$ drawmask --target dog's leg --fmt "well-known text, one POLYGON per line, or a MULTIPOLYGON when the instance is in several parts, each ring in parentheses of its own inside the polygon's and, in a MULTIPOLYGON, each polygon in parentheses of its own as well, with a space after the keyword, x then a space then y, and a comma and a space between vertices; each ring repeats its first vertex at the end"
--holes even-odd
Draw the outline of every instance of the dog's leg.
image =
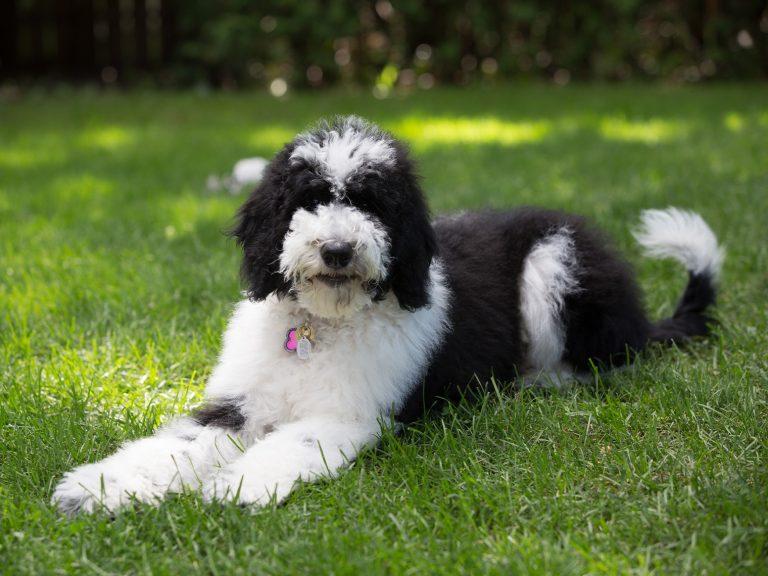
POLYGON ((213 476, 204 488, 204 497, 208 500, 232 500, 243 504, 264 505, 273 500, 279 502, 285 499, 299 480, 307 482, 324 477, 333 477, 353 460, 361 449, 377 443, 380 426, 377 421, 368 423, 346 422, 318 418, 298 421, 282 425, 250 448, 238 459, 213 476))
POLYGON ((167 493, 199 488, 214 470, 235 460, 243 451, 241 441, 233 430, 215 425, 205 425, 190 418, 182 418, 161 429, 153 436, 126 443, 114 454, 99 462, 80 466, 66 474, 56 487, 52 500, 59 509, 68 514, 91 512, 102 509, 111 512, 134 501, 155 502, 167 493))

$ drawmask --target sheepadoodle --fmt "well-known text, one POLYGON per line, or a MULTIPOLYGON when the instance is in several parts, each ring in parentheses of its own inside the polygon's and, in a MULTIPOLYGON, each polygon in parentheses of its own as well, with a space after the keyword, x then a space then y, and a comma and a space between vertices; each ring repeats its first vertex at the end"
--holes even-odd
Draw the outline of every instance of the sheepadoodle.
POLYGON ((471 387, 490 380, 558 383, 628 363, 652 342, 679 343, 706 334, 723 252, 710 228, 697 214, 673 208, 643 212, 635 237, 651 256, 675 258, 687 268, 690 280, 672 317, 654 323, 646 316, 632 271, 601 234, 579 217, 538 208, 463 213, 431 221, 407 148, 387 133, 357 117, 343 117, 300 134, 272 159, 259 186, 239 209, 233 235, 243 251, 242 275, 247 285, 246 297, 235 306, 200 409, 161 428, 154 436, 126 443, 111 457, 67 472, 54 491, 53 502, 66 513, 116 510, 135 501, 154 503, 169 493, 200 490, 205 500, 238 502, 256 506, 284 500, 299 483, 337 475, 365 447, 375 445, 383 426, 411 422, 441 403, 456 400, 471 387))

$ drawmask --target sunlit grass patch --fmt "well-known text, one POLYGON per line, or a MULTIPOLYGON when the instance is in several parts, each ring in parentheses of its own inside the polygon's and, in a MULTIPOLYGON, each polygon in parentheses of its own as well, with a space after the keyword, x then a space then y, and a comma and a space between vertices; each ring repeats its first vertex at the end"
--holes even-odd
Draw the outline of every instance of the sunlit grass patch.
MULTIPOLYGON (((0 170, 20 170, 33 169, 39 167, 61 165, 69 158, 68 143, 56 134, 44 132, 38 135, 25 134, 9 137, 0 137, 0 170)), ((2 134, 0 126, 0 135, 2 134)))
POLYGON ((48 161, 43 154, 38 151, 27 149, 6 149, 0 148, 0 167, 9 168, 28 168, 48 161))
POLYGON ((601 120, 599 126, 599 133, 605 138, 609 140, 654 144, 682 138, 688 134, 689 128, 684 121, 655 118, 644 120, 632 120, 622 117, 608 117, 601 120))
POLYGON ((540 142, 547 139, 587 132, 591 132, 595 127, 600 136, 609 140, 654 144, 682 139, 690 135, 690 127, 685 121, 654 118, 643 120, 632 120, 618 116, 598 116, 596 127, 592 118, 582 113, 550 119, 543 117, 525 121, 512 121, 489 117, 459 118, 408 117, 391 126, 394 133, 407 139, 418 149, 426 149, 438 145, 496 145, 513 147, 540 142))
POLYGON ((513 122, 490 117, 468 118, 440 118, 415 116, 405 118, 391 125, 393 132, 409 141, 418 149, 426 149, 435 145, 466 144, 493 144, 505 146, 513 146, 540 141, 551 132, 552 126, 548 121, 513 122))
POLYGON ((137 135, 135 130, 123 126, 115 125, 107 125, 90 127, 82 131, 77 138, 78 145, 85 148, 89 148, 106 151, 115 151, 137 143, 137 135))
POLYGON ((745 119, 743 115, 736 112, 728 112, 723 118, 723 122, 726 128, 732 132, 741 132, 744 128, 745 123, 745 119))

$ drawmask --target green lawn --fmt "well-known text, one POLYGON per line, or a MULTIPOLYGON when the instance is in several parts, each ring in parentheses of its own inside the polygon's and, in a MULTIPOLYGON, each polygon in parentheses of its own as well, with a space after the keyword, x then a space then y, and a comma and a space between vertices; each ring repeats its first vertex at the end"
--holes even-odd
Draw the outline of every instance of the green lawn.
POLYGON ((432 91, 389 101, 336 93, 293 95, 282 102, 262 94, 214 95, 69 93, 0 103, 0 570, 12 574, 75 572, 102 574, 422 573, 693 574, 768 573, 768 86, 759 85, 686 89, 641 87, 535 87, 432 91), (239 157, 273 154, 285 140, 320 116, 353 112, 369 117, 410 141, 434 212, 533 204, 585 213, 611 232, 637 268, 653 317, 670 313, 686 279, 673 263, 642 260, 629 235, 641 208, 675 205, 700 211, 729 249, 718 315, 723 323, 712 339, 682 351, 652 351, 630 369, 583 388, 556 393, 512 391, 504 382, 491 385, 487 394, 384 441, 335 482, 302 487, 282 506, 249 513, 236 507, 208 507, 192 495, 108 517, 62 518, 47 504, 57 479, 74 465, 106 456, 123 440, 147 434, 162 421, 199 402, 231 305, 238 297, 238 250, 223 234, 242 197, 206 191, 207 175, 226 173, 239 157))

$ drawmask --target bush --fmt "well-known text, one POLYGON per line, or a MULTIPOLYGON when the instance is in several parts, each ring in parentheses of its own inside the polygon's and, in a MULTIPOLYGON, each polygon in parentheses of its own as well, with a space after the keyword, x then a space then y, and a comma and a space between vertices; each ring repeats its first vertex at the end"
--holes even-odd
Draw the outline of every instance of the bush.
POLYGON ((677 81, 695 81, 708 78, 754 78, 766 76, 768 17, 757 2, 680 1, 602 0, 598 2, 528 1, 503 2, 434 0, 408 2, 331 0, 321 3, 296 0, 252 2, 245 0, 224 0, 215 3, 197 0, 183 4, 179 68, 206 70, 206 79, 217 85, 267 82, 279 76, 293 85, 316 86, 337 83, 375 84, 386 92, 395 82, 406 86, 418 83, 427 86, 434 82, 463 84, 474 80, 504 77, 547 77, 561 83, 574 79, 623 80, 634 78, 662 78, 677 81))

